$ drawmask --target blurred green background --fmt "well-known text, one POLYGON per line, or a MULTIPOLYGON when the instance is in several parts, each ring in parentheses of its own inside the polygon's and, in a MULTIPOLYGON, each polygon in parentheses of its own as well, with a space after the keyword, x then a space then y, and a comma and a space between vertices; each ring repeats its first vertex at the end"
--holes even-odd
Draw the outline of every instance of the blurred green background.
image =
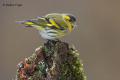
POLYGON ((26 57, 30 56, 34 51, 34 49, 45 42, 39 35, 36 30, 35 30, 31 28, 24 28, 24 26, 19 24, 16 24, 16 21, 24 20, 27 19, 36 18, 36 16, 42 16, 49 13, 59 12, 62 13, 70 13, 74 14, 77 18, 77 25, 78 25, 75 30, 64 38, 62 40, 71 43, 69 44, 74 44, 77 49, 78 49, 80 53, 80 57, 82 60, 84 64, 85 71, 88 78, 88 80, 120 80, 120 49, 120 0, 1 0, 0 3, 0 80, 11 80, 15 77, 16 71, 16 65, 22 60, 26 57), (3 3, 20 4, 22 4, 22 6, 3 6, 3 3))

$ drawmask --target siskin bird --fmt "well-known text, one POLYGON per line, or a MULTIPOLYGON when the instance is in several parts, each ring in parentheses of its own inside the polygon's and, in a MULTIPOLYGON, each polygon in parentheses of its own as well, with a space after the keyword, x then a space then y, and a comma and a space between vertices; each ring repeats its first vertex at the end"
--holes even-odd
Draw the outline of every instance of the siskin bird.
POLYGON ((43 37, 45 39, 52 40, 56 40, 66 35, 67 33, 72 31, 76 24, 76 19, 72 14, 58 13, 50 13, 52 14, 48 14, 46 15, 41 17, 37 17, 36 19, 25 20, 23 21, 19 21, 19 23, 23 24, 27 27, 32 27, 38 30, 38 31, 42 38, 43 37))

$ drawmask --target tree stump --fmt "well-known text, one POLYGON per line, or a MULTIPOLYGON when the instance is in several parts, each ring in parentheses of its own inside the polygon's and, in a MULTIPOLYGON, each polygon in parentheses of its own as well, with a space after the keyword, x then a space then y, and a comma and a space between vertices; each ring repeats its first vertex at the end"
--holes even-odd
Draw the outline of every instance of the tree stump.
POLYGON ((52 40, 48 40, 43 46, 38 47, 32 55, 19 63, 17 69, 17 71, 16 80, 86 80, 86 76, 85 76, 83 68, 83 64, 80 62, 79 55, 78 51, 74 48, 70 47, 68 43, 62 42, 58 40, 56 41, 52 40))

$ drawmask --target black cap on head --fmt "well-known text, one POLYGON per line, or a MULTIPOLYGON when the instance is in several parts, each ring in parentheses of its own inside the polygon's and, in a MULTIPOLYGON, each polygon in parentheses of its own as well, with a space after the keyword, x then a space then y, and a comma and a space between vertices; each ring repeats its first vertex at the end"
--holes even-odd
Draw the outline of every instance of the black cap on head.
POLYGON ((72 22, 76 22, 76 18, 72 15, 68 15, 70 18, 70 20, 68 21, 72 22))

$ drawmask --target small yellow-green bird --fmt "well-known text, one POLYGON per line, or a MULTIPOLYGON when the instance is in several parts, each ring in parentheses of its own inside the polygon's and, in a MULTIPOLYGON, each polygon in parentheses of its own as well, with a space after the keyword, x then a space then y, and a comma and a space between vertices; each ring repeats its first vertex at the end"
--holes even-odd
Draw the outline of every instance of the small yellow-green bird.
POLYGON ((76 25, 76 19, 72 14, 58 13, 50 13, 52 14, 47 14, 47 15, 40 17, 38 17, 35 19, 26 20, 22 21, 18 21, 20 22, 18 23, 25 24, 26 27, 32 27, 38 30, 39 34, 45 39, 52 40, 56 40, 64 36, 69 32, 71 32, 76 25))

